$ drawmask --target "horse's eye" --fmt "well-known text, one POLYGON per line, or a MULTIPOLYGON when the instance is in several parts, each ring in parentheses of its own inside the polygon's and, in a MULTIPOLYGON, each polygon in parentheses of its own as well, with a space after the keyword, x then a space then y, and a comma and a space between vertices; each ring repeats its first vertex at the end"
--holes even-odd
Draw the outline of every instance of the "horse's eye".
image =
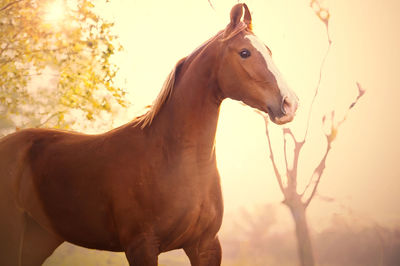
POLYGON ((247 58, 251 56, 251 54, 249 50, 245 49, 244 49, 239 52, 241 53, 239 53, 242 58, 247 58))

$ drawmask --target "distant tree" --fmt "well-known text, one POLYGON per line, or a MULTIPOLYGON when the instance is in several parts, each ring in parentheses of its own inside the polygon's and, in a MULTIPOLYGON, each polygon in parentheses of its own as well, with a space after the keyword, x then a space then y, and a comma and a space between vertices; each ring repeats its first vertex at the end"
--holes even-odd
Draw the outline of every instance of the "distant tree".
MULTIPOLYGON (((322 266, 344 265, 361 266, 396 266, 400 265, 400 227, 395 225, 386 226, 380 225, 349 208, 348 216, 337 215, 331 216, 331 223, 327 227, 313 235, 313 241, 318 259, 318 264, 322 266)), ((230 226, 222 228, 221 237, 224 250, 224 266, 242 265, 263 266, 267 265, 292 266, 297 264, 298 259, 296 255, 295 238, 290 231, 275 229, 281 227, 281 222, 276 213, 278 206, 272 205, 264 205, 252 211, 237 212, 230 226)))
POLYGON ((264 116, 266 127, 266 134, 268 141, 270 152, 270 157, 274 170, 275 175, 284 198, 283 203, 290 209, 296 228, 296 234, 298 245, 298 250, 300 261, 302 266, 311 266, 315 265, 315 260, 306 217, 306 210, 315 195, 323 173, 325 168, 326 159, 332 147, 332 143, 335 139, 339 128, 346 118, 349 111, 353 108, 365 91, 364 91, 359 83, 356 84, 359 90, 359 94, 355 101, 350 105, 344 117, 340 120, 335 122, 335 113, 333 110, 328 118, 325 114, 323 118, 323 123, 329 127, 328 133, 325 133, 327 143, 325 152, 310 178, 308 184, 302 193, 298 193, 297 178, 298 163, 301 150, 306 142, 312 109, 315 100, 318 94, 322 73, 323 66, 330 49, 332 42, 329 36, 329 19, 330 15, 328 9, 321 6, 320 1, 316 0, 311 0, 311 6, 320 20, 324 23, 326 27, 329 45, 326 53, 321 65, 319 78, 308 116, 306 129, 304 138, 299 142, 289 128, 283 128, 284 146, 284 152, 286 175, 284 176, 279 172, 272 149, 267 116, 264 116), (287 140, 290 136, 294 142, 293 161, 290 165, 288 161, 287 150, 287 140))
POLYGON ((110 62, 110 57, 122 47, 116 42, 116 37, 111 31, 113 24, 102 19, 94 10, 94 0, 76 0, 72 1, 60 0, 0 0, 0 134, 8 131, 26 127, 47 127, 68 128, 75 123, 77 114, 87 122, 94 121, 103 113, 112 113, 115 105, 125 106, 127 102, 124 98, 126 92, 115 85, 114 80, 116 75, 117 67, 110 62))
MULTIPOLYGON (((325 152, 310 178, 308 183, 303 192, 299 194, 297 184, 297 177, 298 163, 301 151, 306 141, 308 127, 304 138, 299 142, 289 128, 283 128, 284 142, 284 149, 286 172, 286 176, 282 176, 279 171, 277 166, 272 148, 268 125, 269 121, 265 118, 266 131, 270 152, 270 157, 279 186, 284 197, 283 203, 290 209, 296 228, 296 235, 298 243, 298 251, 302 266, 315 266, 313 250, 306 217, 306 210, 316 193, 323 173, 326 165, 326 159, 332 147, 332 144, 336 137, 340 126, 345 121, 346 116, 341 120, 335 123, 335 113, 333 110, 329 118, 323 117, 323 123, 330 123, 330 129, 326 136, 327 143, 325 152), (294 142, 293 161, 290 167, 289 165, 287 153, 287 137, 291 137, 294 142), (286 182, 283 181, 284 177, 286 177, 286 182)), ((358 83, 359 94, 356 100, 350 106, 348 111, 356 104, 359 98, 363 95, 364 91, 358 83)))

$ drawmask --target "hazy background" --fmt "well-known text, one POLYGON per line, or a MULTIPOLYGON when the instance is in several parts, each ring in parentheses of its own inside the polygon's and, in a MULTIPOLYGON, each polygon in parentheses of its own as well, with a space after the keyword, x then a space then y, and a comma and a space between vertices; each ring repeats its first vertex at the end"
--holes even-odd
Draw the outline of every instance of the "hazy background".
MULTIPOLYGON (((323 71, 320 94, 315 104, 309 137, 300 162, 299 187, 304 186, 323 153, 325 143, 320 118, 334 108, 340 117, 357 94, 356 81, 367 91, 341 128, 327 161, 327 165, 317 195, 308 209, 308 217, 315 243, 318 259, 327 263, 320 265, 368 265, 394 265, 398 264, 400 213, 399 195, 400 189, 400 143, 398 139, 400 135, 398 102, 400 97, 399 75, 400 49, 399 25, 400 0, 379 1, 369 0, 332 0, 323 2, 330 10, 331 17, 329 27, 333 43, 323 71), (352 252, 356 247, 362 250, 352 252)), ((222 181, 226 216, 220 233, 224 252, 223 265, 292 265, 296 258, 295 242, 293 236, 293 225, 286 207, 280 204, 283 198, 277 184, 269 158, 263 119, 251 109, 231 100, 226 100, 222 106, 217 135, 217 159, 222 181)), ((128 122, 156 97, 167 75, 176 62, 229 23, 229 11, 236 1, 214 0, 214 11, 206 0, 141 0, 112 0, 109 4, 97 6, 100 14, 115 22, 115 31, 125 49, 113 59, 120 68, 118 79, 128 90, 132 107, 118 118, 117 124, 128 122)), ((300 98, 300 108, 292 126, 298 138, 302 136, 309 106, 318 78, 320 63, 328 45, 324 26, 311 9, 307 0, 248 0, 247 3, 252 13, 255 33, 271 48, 275 62, 290 85, 300 98)), ((74 265, 127 264, 123 254, 85 250, 64 244, 47 261, 46 265, 71 265, 71 259, 74 265)), ((181 252, 161 256, 160 265, 189 265, 188 259, 181 257, 181 252)), ((281 128, 272 125, 271 130, 276 156, 282 156, 281 128)))

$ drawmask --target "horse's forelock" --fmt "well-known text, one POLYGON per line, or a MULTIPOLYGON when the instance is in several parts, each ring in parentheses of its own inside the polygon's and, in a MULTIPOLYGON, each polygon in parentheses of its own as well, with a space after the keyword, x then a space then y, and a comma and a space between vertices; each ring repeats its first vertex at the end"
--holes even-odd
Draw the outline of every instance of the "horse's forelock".
POLYGON ((224 30, 221 41, 223 42, 227 41, 231 39, 240 33, 246 30, 250 32, 251 32, 247 24, 241 21, 241 22, 236 25, 237 26, 228 25, 226 29, 224 30))

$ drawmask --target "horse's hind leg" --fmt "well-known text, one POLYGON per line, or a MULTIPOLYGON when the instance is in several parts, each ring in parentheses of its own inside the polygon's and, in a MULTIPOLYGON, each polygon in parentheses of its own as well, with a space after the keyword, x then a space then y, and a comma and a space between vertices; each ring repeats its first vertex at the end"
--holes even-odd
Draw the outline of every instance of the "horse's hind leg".
POLYGON ((18 260, 20 251, 19 246, 20 241, 21 237, 21 233, 23 229, 23 224, 22 213, 14 213, 6 212, 0 219, 0 265, 18 266, 18 260))
POLYGON ((21 266, 38 266, 43 264, 43 263, 63 241, 63 240, 54 235, 43 228, 30 217, 27 215, 25 215, 26 219, 26 225, 23 238, 21 245, 21 266))
POLYGON ((63 241, 52 235, 46 231, 21 210, 16 209, 15 212, 10 212, 0 219, 0 265, 9 266, 35 266, 42 265, 46 258, 49 257, 56 247, 60 245, 63 241))

